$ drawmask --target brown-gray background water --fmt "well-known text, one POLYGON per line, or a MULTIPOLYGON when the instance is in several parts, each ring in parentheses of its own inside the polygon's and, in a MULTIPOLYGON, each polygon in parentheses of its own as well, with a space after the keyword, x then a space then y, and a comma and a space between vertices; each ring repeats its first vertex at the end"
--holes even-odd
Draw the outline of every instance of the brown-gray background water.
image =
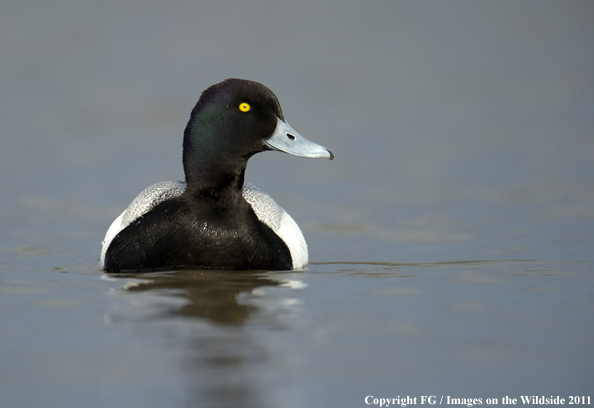
POLYGON ((590 395, 594 387, 594 4, 588 1, 459 2, 395 1, 248 2, 23 0, 0 5, 0 116, 2 144, 0 151, 0 407, 137 407, 234 406, 259 407, 366 406, 363 398, 431 395, 482 398, 529 395, 590 395), (271 194, 300 224, 309 244, 311 264, 307 271, 284 273, 226 273, 193 271, 118 277, 103 276, 97 265, 100 243, 108 226, 138 192, 155 181, 182 179, 181 136, 189 113, 203 89, 230 76, 261 81, 278 95, 288 122, 303 135, 334 150, 336 161, 300 159, 278 153, 265 153, 251 159, 246 178, 271 194))

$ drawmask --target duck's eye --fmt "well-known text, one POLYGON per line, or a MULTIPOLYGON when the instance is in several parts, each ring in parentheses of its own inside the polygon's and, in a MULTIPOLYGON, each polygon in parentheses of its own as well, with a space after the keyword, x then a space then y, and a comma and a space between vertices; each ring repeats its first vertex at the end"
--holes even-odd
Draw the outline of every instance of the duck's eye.
POLYGON ((239 105, 239 109, 243 112, 248 112, 251 108, 251 106, 247 103, 244 102, 239 105))

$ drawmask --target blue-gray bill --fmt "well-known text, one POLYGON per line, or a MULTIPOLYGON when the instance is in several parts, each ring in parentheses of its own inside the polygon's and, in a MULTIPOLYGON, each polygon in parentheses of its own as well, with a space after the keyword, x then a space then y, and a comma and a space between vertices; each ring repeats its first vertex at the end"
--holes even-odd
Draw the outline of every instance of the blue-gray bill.
POLYGON ((296 156, 310 158, 327 158, 333 161, 334 157, 333 152, 326 148, 305 138, 293 129, 290 125, 279 118, 277 124, 276 128, 273 134, 265 143, 269 148, 291 154, 296 156))

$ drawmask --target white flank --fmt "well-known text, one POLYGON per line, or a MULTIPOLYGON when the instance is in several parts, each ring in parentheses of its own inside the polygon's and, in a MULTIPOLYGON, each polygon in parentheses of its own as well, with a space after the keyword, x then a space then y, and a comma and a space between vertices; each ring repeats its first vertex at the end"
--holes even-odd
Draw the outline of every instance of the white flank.
POLYGON ((285 242, 291 253, 293 269, 300 269, 307 265, 308 261, 308 255, 307 244, 301 231, 296 223, 289 214, 272 199, 268 194, 251 184, 245 182, 243 191, 243 195, 247 202, 251 205, 259 220, 269 227, 285 242))
POLYGON ((117 234, 123 229, 122 222, 124 218, 126 211, 125 209, 112 223, 109 228, 102 243, 102 247, 101 252, 99 264, 103 270, 105 266, 105 255, 110 243, 117 234))
POLYGON ((308 251, 306 242, 302 233, 296 222, 292 218, 282 207, 282 215, 281 224, 279 230, 274 232, 286 243, 291 253, 293 265, 293 269, 300 269, 304 267, 308 264, 308 251))

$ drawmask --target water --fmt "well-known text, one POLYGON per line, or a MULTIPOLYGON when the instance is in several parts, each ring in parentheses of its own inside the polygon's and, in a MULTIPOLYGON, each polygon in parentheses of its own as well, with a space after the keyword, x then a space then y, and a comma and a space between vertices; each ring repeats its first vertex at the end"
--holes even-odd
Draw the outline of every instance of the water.
POLYGON ((0 406, 253 407, 367 406, 365 397, 388 398, 427 396, 465 398, 516 398, 533 396, 591 396, 594 383, 594 246, 594 54, 594 9, 588 2, 500 2, 494 3, 364 2, 224 3, 148 2, 93 3, 60 1, 5 4, 0 14, 2 146, 0 152, 0 406), (299 223, 309 244, 311 265, 303 272, 233 272, 189 271, 107 276, 98 269, 99 245, 109 224, 142 189, 156 181, 182 179, 180 138, 191 109, 204 87, 233 76, 261 81, 278 95, 288 122, 301 134, 335 151, 336 161, 299 159, 278 153, 259 154, 250 161, 246 178, 272 195, 299 223))

